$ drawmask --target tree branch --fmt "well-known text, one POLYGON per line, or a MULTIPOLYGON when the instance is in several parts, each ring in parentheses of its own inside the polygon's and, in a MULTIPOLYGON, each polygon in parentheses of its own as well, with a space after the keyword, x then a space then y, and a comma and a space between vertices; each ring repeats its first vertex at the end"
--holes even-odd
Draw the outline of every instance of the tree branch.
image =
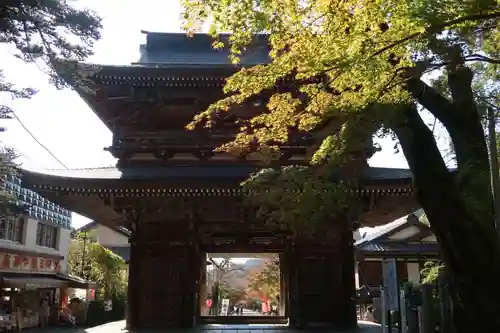
POLYGON ((457 115, 455 111, 455 108, 452 102, 441 95, 435 88, 428 85, 419 78, 408 78, 405 83, 407 91, 409 92, 414 99, 430 112, 447 128, 450 133, 456 130, 459 130, 456 125, 456 119, 457 115))
POLYGON ((446 127, 455 148, 458 170, 460 174, 461 190, 467 195, 478 199, 478 205, 477 209, 486 210, 490 208, 488 204, 491 200, 491 186, 489 180, 489 171, 488 156, 483 132, 472 92, 470 83, 471 77, 467 67, 459 66, 457 70, 450 72, 448 82, 454 98, 454 103, 446 99, 435 89, 427 85, 420 78, 409 78, 406 83, 406 88, 414 98, 438 119, 446 127))
POLYGON ((434 187, 418 186, 425 183, 432 184, 437 178, 451 188, 455 187, 452 177, 445 164, 441 156, 432 132, 426 125, 421 118, 415 105, 408 105, 402 106, 401 119, 391 126, 399 140, 403 150, 403 152, 414 175, 414 179, 417 185, 419 197, 428 193, 421 192, 434 187), (428 170, 426 169, 430 166, 433 166, 428 170))
POLYGON ((379 55, 393 48, 401 45, 411 40, 418 38, 427 36, 431 34, 439 32, 454 25, 470 21, 478 21, 496 18, 500 17, 500 12, 492 12, 494 13, 482 14, 476 14, 460 17, 456 19, 445 22, 441 24, 434 25, 429 27, 422 32, 418 32, 411 34, 380 49, 374 52, 370 57, 371 58, 379 55))
POLYGON ((209 258, 209 261, 219 270, 221 270, 221 267, 215 262, 213 258, 209 258))

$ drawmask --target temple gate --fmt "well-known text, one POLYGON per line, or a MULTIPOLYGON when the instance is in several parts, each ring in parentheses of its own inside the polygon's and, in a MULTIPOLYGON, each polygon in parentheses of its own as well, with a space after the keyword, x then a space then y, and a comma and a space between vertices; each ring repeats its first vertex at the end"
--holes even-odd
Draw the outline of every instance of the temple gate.
MULTIPOLYGON (((54 202, 105 225, 125 227, 132 231, 129 270, 128 312, 127 323, 130 328, 192 327, 202 322, 199 311, 203 296, 200 291, 206 253, 279 253, 282 265, 283 304, 292 327, 316 325, 351 328, 357 325, 354 298, 354 255, 352 230, 363 224, 373 226, 410 212, 417 207, 412 195, 411 175, 408 170, 369 168, 363 153, 344 171, 355 184, 352 194, 357 199, 351 215, 331 223, 329 228, 314 236, 298 238, 284 230, 276 230, 256 220, 254 214, 243 204, 240 183, 263 166, 257 156, 236 156, 224 153, 214 153, 214 149, 233 138, 238 128, 234 120, 248 117, 263 109, 262 100, 253 100, 234 111, 220 117, 212 129, 183 130, 191 118, 223 95, 222 90, 226 77, 238 69, 227 61, 227 51, 212 51, 209 35, 198 35, 189 40, 184 34, 147 33, 147 43, 141 47, 141 60, 131 66, 101 66, 77 64, 75 73, 66 78, 113 133, 113 144, 106 149, 118 159, 116 168, 104 168, 55 172, 51 175, 25 171, 22 185, 30 187, 54 202)), ((293 132, 286 146, 282 147, 282 157, 272 162, 273 167, 306 163, 322 139, 319 134, 293 132)), ((265 37, 257 37, 251 52, 242 57, 242 67, 269 62, 265 37)))

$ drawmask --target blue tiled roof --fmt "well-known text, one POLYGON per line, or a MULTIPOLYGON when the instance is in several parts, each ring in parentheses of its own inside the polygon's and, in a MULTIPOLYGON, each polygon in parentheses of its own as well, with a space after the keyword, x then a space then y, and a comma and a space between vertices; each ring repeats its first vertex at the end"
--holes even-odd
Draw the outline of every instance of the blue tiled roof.
MULTIPOLYGON (((143 32, 147 34, 146 39, 147 41, 145 45, 141 45, 140 52, 141 56, 137 64, 145 66, 158 66, 165 67, 172 66, 179 67, 186 66, 190 67, 201 66, 218 66, 222 65, 231 66, 229 59, 229 50, 226 46, 224 49, 214 49, 212 46, 213 38, 207 34, 196 34, 192 37, 188 37, 185 33, 165 33, 143 32)), ((267 43, 267 39, 265 35, 256 35, 254 41, 242 55, 240 61, 240 65, 246 65, 251 66, 270 62, 269 53, 269 47, 267 43)), ((227 41, 228 35, 220 35, 220 40, 227 41)))
POLYGON ((70 211, 48 200, 37 193, 27 188, 23 183, 21 178, 16 175, 6 175, 4 179, 0 182, 1 187, 8 193, 14 197, 18 206, 22 208, 23 213, 35 219, 51 223, 56 226, 68 229, 70 228, 72 219, 70 211))

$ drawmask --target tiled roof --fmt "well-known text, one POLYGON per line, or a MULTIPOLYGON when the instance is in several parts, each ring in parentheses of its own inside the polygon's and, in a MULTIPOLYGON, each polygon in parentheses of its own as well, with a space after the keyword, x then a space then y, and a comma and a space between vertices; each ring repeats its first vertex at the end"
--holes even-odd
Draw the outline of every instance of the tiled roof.
MULTIPOLYGON (((223 65, 228 66, 232 66, 229 58, 229 48, 215 50, 212 46, 213 38, 207 34, 196 34, 191 38, 184 33, 163 33, 145 32, 147 41, 145 45, 141 45, 140 51, 141 55, 137 64, 145 66, 175 67, 218 66, 223 65)), ((253 45, 249 46, 247 51, 242 54, 240 61, 240 65, 246 65, 251 66, 270 62, 269 54, 269 48, 267 44, 265 35, 255 36, 253 45)), ((228 35, 221 35, 221 40, 227 40, 228 35)))
POLYGON ((356 250, 365 255, 381 255, 389 253, 395 255, 426 253, 436 254, 440 252, 438 243, 434 242, 422 242, 419 240, 431 234, 430 228, 419 220, 423 214, 423 210, 419 209, 413 213, 398 219, 385 225, 378 227, 376 230, 362 238, 355 243, 356 250), (417 234, 413 234, 407 239, 396 240, 389 237, 392 235, 413 226, 417 226, 420 230, 417 234), (410 215, 414 215, 416 219, 408 219, 410 215))
MULTIPOLYGON (((82 169, 58 170, 49 170, 45 173, 40 173, 28 170, 23 170, 27 173, 44 176, 91 179, 135 179, 158 178, 204 178, 208 177, 217 178, 238 178, 245 177, 257 171, 261 168, 250 166, 171 166, 169 167, 135 167, 118 169, 113 167, 82 169)), ((366 169, 362 172, 361 179, 366 180, 378 181, 391 180, 398 180, 402 181, 411 179, 412 175, 409 169, 377 168, 371 167, 366 169)), ((340 172, 332 172, 332 178, 337 179, 342 176, 340 172)))
POLYGON ((369 243, 358 247, 358 250, 369 252, 374 252, 381 253, 379 252, 401 253, 436 253, 440 251, 438 243, 411 243, 407 244, 397 243, 369 243))
MULTIPOLYGON (((410 225, 416 222, 408 222, 408 217, 413 214, 417 219, 417 223, 424 214, 423 208, 418 210, 408 215, 402 217, 384 225, 377 227, 370 233, 365 236, 357 241, 356 240, 355 246, 360 246, 367 243, 376 242, 386 241, 386 238, 395 232, 399 230, 404 229, 405 225, 410 225)), ((428 230, 428 226, 423 223, 418 223, 416 224, 420 229, 428 230)))
MULTIPOLYGON (((91 221, 93 222, 88 223, 85 225, 76 230, 78 232, 87 232, 95 228, 95 226, 96 228, 98 223, 95 221, 91 221)), ((123 227, 119 226, 115 227, 112 229, 128 237, 130 237, 131 233, 129 230, 123 227)), ((110 228, 109 226, 106 227, 110 228)))
POLYGON ((376 242, 385 236, 391 233, 407 223, 407 217, 409 216, 404 216, 394 221, 378 227, 372 232, 368 234, 364 237, 358 240, 355 244, 356 248, 368 243, 376 242))

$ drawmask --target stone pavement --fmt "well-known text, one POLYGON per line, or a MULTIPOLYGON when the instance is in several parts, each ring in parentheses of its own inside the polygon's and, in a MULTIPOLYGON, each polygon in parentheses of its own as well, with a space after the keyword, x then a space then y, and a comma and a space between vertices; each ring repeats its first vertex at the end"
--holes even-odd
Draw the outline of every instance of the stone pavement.
MULTIPOLYGON (((228 333, 281 333, 292 332, 281 326, 257 325, 208 325, 190 330, 164 330, 170 332, 174 331, 180 333, 190 332, 197 333, 201 333, 205 332, 210 333, 220 333, 223 331, 231 331, 228 333)), ((125 333, 130 332, 125 329, 125 321, 117 321, 90 328, 50 328, 42 330, 40 329, 31 329, 26 333, 125 333)), ((380 325, 369 322, 360 321, 358 324, 358 329, 347 331, 333 331, 336 333, 380 333, 381 329, 380 325)), ((324 329, 319 330, 311 329, 298 331, 299 332, 314 333, 315 331, 324 332, 329 332, 324 329)), ((134 330, 129 333, 154 332, 150 330, 134 330)))

